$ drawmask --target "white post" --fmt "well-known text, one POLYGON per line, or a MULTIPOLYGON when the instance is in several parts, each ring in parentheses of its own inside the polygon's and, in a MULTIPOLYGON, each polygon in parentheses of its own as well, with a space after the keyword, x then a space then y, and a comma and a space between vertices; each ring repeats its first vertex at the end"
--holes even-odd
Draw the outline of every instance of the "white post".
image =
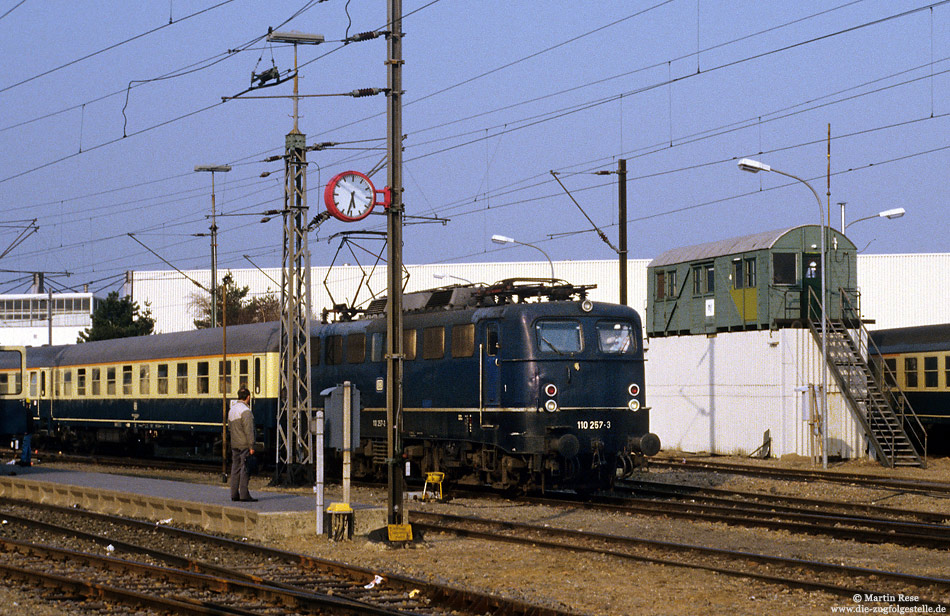
POLYGON ((350 506, 351 452, 351 427, 352 405, 352 387, 350 381, 345 381, 343 385, 343 426, 342 430, 343 438, 343 504, 350 506))
POLYGON ((319 536, 324 534, 324 513, 325 509, 324 494, 324 408, 316 409, 315 420, 316 425, 315 430, 316 449, 315 456, 315 484, 314 489, 316 500, 316 533, 319 536))

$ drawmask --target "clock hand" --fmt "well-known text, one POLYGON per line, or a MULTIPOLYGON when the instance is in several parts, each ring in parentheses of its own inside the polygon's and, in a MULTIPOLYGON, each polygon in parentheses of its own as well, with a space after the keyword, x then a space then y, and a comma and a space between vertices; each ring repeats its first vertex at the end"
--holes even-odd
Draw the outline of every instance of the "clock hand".
POLYGON ((353 210, 356 206, 355 201, 355 192, 356 191, 352 192, 351 193, 350 203, 348 207, 347 212, 348 215, 352 215, 353 210))

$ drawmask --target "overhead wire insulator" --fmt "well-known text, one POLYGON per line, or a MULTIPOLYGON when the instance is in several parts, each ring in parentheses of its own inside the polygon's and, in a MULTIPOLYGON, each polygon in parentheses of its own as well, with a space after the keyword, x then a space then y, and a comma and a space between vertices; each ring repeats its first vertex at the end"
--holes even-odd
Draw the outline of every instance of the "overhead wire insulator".
POLYGON ((356 98, 377 95, 387 90, 381 88, 362 88, 351 91, 348 95, 356 98))
POLYGON ((344 39, 344 43, 359 42, 374 39, 388 33, 385 31, 370 31, 368 32, 362 32, 348 37, 344 39))
POLYGON ((282 159, 284 157, 281 155, 274 155, 263 159, 263 162, 274 162, 282 159))

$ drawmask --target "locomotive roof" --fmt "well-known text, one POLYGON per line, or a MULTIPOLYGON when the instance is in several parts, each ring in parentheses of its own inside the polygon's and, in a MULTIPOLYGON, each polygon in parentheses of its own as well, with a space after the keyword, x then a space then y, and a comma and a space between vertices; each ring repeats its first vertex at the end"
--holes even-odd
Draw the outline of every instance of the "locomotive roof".
POLYGON ((870 336, 880 350, 881 354, 944 351, 950 346, 950 324, 936 324, 920 326, 878 330, 870 332, 870 336))
MULTIPOLYGON (((70 345, 35 347, 27 350, 28 367, 36 366, 85 364, 167 358, 205 356, 222 354, 222 332, 220 327, 182 332, 96 341, 70 345)), ((227 329, 227 351, 234 354, 256 352, 277 351, 279 342, 279 322, 230 326, 227 329)))

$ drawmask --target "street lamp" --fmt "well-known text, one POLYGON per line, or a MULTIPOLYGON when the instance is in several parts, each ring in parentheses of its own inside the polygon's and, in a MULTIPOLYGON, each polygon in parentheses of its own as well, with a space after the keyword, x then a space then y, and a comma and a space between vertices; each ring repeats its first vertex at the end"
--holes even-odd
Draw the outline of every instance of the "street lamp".
POLYGON ((457 280, 465 283, 470 285, 474 284, 470 280, 457 276, 449 274, 441 273, 436 273, 432 276, 438 280, 442 280, 447 278, 457 280))
MULTIPOLYGON (((895 208, 883 211, 882 211, 874 215, 859 218, 843 226, 843 230, 855 223, 874 218, 879 218, 894 219, 902 217, 906 212, 904 208, 895 208)), ((844 221, 844 204, 842 204, 842 221, 844 221)))
POLYGON ((821 406, 822 428, 822 467, 827 469, 827 434, 828 428, 827 421, 828 417, 827 406, 827 347, 826 278, 825 232, 824 209, 820 198, 815 190, 807 181, 794 175, 773 168, 766 164, 752 159, 745 158, 738 161, 738 168, 751 173, 766 172, 773 172, 793 179, 803 184, 809 188, 815 197, 818 204, 820 219, 820 251, 821 287, 821 318, 822 322, 821 333, 822 360, 821 365, 821 406))
POLYGON ((547 253, 539 247, 533 244, 521 242, 509 237, 495 234, 491 238, 492 242, 499 244, 516 244, 531 247, 542 253, 549 262, 551 270, 551 284, 554 285, 555 279, 553 262, 552 261, 547 253))
MULTIPOLYGON (((231 170, 231 165, 196 165, 193 169, 197 172, 210 172, 212 176, 212 220, 210 229, 211 233, 212 271, 211 300, 211 326, 216 328, 217 324, 217 235, 214 178, 215 172, 227 172, 231 170)), ((222 369, 224 373, 222 380, 222 480, 227 480, 227 416, 228 412, 227 405, 228 384, 227 377, 228 372, 227 355, 226 304, 226 288, 222 304, 222 369)))
POLYGON ((312 45, 322 44, 326 38, 320 34, 312 34, 293 31, 287 32, 269 31, 267 38, 268 42, 273 42, 293 44, 294 48, 294 80, 293 78, 294 124, 293 133, 298 133, 298 77, 297 46, 301 44, 312 45))

